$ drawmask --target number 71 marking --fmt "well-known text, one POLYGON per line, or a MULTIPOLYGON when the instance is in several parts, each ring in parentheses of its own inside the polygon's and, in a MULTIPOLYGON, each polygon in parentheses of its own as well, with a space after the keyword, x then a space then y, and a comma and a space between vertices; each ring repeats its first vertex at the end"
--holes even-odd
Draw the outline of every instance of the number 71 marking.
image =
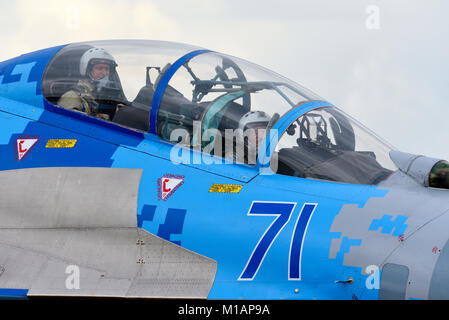
MULTIPOLYGON (((252 253, 239 279, 250 281, 254 279, 266 255, 272 244, 282 230, 289 221, 292 214, 296 206, 296 203, 290 202, 272 202, 254 201, 247 215, 272 216, 278 216, 267 229, 260 239, 252 253)), ((291 238, 288 271, 288 280, 301 280, 301 262, 303 242, 305 237, 310 220, 317 204, 305 203, 300 212, 291 238)))

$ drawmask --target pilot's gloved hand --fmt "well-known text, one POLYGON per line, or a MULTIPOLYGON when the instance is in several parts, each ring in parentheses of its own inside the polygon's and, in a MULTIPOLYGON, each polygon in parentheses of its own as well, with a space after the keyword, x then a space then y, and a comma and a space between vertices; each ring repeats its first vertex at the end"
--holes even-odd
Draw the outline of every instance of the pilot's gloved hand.
POLYGON ((93 109, 91 105, 85 100, 81 98, 81 108, 78 110, 88 114, 86 115, 91 115, 93 113, 93 109))

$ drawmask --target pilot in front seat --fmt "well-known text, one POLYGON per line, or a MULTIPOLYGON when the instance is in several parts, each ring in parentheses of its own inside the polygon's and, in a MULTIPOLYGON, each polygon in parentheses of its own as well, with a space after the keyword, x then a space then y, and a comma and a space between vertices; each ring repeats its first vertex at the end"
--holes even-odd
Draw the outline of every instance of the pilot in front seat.
POLYGON ((105 50, 101 48, 91 48, 83 54, 80 60, 80 75, 85 78, 78 81, 77 85, 62 95, 57 104, 64 108, 81 112, 107 120, 111 120, 116 108, 116 104, 108 108, 111 110, 105 110, 104 106, 100 105, 99 100, 100 97, 104 98, 106 89, 114 87, 116 92, 122 86, 112 83, 110 75, 114 72, 117 65, 113 57, 105 50))

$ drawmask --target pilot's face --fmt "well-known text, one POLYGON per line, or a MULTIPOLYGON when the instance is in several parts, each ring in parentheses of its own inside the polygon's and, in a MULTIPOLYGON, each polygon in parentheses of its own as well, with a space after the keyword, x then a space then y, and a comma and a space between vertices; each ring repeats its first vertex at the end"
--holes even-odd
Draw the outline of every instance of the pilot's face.
POLYGON ((110 71, 110 67, 109 64, 95 64, 92 68, 91 75, 91 77, 93 80, 97 80, 101 79, 106 76, 109 76, 110 71))

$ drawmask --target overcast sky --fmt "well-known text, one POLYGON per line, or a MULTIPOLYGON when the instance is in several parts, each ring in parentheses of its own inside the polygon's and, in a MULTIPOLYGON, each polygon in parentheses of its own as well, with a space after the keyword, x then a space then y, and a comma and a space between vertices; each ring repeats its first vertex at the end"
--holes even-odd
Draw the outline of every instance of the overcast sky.
POLYGON ((189 43, 249 60, 273 70, 307 87, 353 116, 400 150, 449 160, 449 18, 449 1, 445 0, 338 0, 278 0, 274 1, 258 0, 125 0, 68 0, 20 0, 10 1, 0 0, 0 33, 3 44, 0 53, 0 61, 28 52, 56 45, 79 41, 107 39, 150 39, 189 43))

